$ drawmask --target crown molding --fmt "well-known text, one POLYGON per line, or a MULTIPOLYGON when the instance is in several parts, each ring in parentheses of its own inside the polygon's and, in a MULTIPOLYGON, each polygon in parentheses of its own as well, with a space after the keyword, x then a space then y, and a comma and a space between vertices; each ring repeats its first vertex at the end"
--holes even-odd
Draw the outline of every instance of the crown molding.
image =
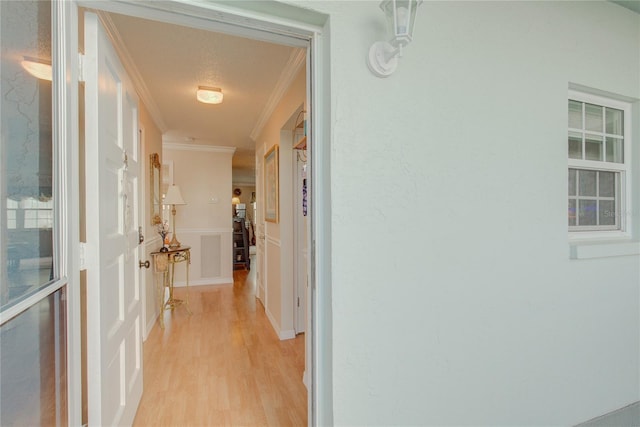
POLYGON ((234 179, 232 182, 232 186, 240 186, 255 187, 256 185, 255 178, 253 181, 249 180, 246 181, 241 179, 234 179))
POLYGON ((306 61, 306 49, 296 48, 292 52, 269 99, 266 104, 249 137, 255 142, 262 131, 267 121, 271 116, 274 110, 297 75, 300 68, 306 61))
POLYGON ((197 144, 193 144, 170 142, 163 142, 162 149, 181 151, 190 151, 207 152, 226 153, 231 154, 235 153, 236 149, 235 147, 228 147, 208 145, 197 144))
POLYGON ((168 130, 168 126, 164 120, 159 108, 153 98, 124 43, 118 31, 109 14, 103 11, 97 12, 114 47, 125 69, 129 75, 138 94, 159 130, 163 133, 168 130))

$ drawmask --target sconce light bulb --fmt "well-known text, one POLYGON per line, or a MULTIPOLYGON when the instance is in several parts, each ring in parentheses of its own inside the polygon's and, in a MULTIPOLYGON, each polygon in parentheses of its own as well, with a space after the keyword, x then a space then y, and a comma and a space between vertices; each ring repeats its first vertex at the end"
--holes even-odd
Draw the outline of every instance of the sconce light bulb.
POLYGON ((396 21, 397 35, 406 34, 408 25, 408 15, 409 15, 407 7, 398 7, 397 12, 396 21))

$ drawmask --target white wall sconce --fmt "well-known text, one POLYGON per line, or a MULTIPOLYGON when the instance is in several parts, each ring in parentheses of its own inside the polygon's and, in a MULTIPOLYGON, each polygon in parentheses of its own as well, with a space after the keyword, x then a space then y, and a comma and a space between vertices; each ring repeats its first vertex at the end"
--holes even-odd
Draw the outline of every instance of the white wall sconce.
POLYGON ((402 56, 402 49, 412 40, 416 11, 422 0, 385 0, 380 5, 388 20, 390 26, 393 31, 393 37, 389 42, 383 41, 376 42, 370 47, 368 58, 368 65, 371 72, 378 77, 387 77, 393 73, 397 67, 398 62, 398 58, 402 56))

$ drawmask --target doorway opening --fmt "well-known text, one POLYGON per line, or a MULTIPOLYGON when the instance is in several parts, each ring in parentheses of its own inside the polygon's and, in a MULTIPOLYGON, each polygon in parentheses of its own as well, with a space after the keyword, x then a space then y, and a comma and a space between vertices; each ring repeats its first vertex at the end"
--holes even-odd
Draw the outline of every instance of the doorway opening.
MULTIPOLYGON (((309 422, 314 425, 327 423, 331 418, 331 369, 330 298, 329 276, 330 258, 329 208, 328 141, 324 138, 328 133, 328 103, 321 89, 328 89, 326 72, 320 65, 321 60, 328 60, 328 51, 323 42, 322 27, 315 24, 292 21, 285 26, 276 15, 265 18, 263 14, 252 11, 252 3, 248 2, 243 9, 234 10, 213 4, 206 6, 196 6, 178 3, 170 5, 152 3, 141 5, 134 2, 103 2, 97 7, 106 12, 113 12, 135 17, 173 23, 197 28, 243 35, 250 38, 263 39, 299 46, 304 46, 308 49, 307 62, 307 99, 309 103, 309 141, 316 141, 316 145, 310 144, 308 174, 309 208, 311 236, 309 271, 310 287, 310 320, 307 333, 309 342, 310 356, 309 422), (327 283, 325 287, 318 287, 318 283, 327 283)), ((274 3, 274 11, 292 7, 274 3)), ((96 4, 87 1, 86 7, 96 8, 96 4)), ((318 16, 312 16, 309 21, 318 21, 318 16)))

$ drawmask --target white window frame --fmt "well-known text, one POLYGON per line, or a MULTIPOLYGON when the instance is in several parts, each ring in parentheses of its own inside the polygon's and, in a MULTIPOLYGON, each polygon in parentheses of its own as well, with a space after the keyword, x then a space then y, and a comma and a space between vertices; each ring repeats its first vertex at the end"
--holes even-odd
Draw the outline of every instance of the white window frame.
POLYGON ((7 198, 6 203, 7 209, 6 207, 7 217, 7 230, 14 230, 18 229, 18 222, 19 202, 16 201, 9 198, 7 198))
MULTIPOLYGON (((616 204, 616 214, 618 218, 619 228, 613 229, 609 227, 583 227, 577 228, 569 227, 569 238, 572 242, 576 240, 625 239, 630 238, 632 226, 631 222, 632 190, 631 186, 632 180, 631 168, 632 150, 631 125, 631 104, 624 101, 574 90, 570 90, 567 99, 622 110, 624 119, 623 130, 624 134, 623 149, 623 163, 575 159, 569 158, 567 151, 568 166, 567 171, 567 183, 569 169, 593 170, 619 173, 619 187, 617 196, 619 199, 616 204)), ((583 129, 568 128, 568 116, 567 118, 567 138, 569 132, 583 132, 583 129)), ((568 150, 568 142, 565 138, 565 151, 568 150)), ((566 200, 570 199, 567 193, 566 200)))
POLYGON ((23 229, 52 229, 53 225, 53 200, 46 201, 42 202, 36 198, 29 198, 22 201, 20 205, 21 213, 23 220, 23 229))

